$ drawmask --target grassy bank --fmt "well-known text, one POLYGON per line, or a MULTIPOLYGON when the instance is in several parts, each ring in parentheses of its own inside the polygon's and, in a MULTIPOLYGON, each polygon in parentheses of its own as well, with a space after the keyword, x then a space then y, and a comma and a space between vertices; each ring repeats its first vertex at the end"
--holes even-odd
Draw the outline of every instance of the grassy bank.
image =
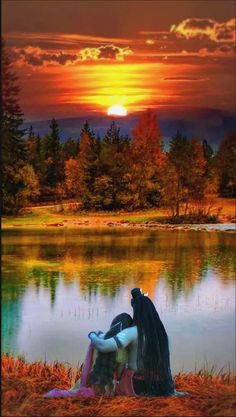
POLYGON ((41 362, 30 364, 21 359, 15 359, 3 355, 2 362, 2 416, 14 416, 117 416, 216 416, 232 416, 236 415, 235 392, 235 376, 231 374, 214 375, 201 371, 197 373, 179 374, 174 377, 177 390, 188 391, 190 395, 185 397, 174 398, 131 398, 125 397, 101 398, 78 398, 44 399, 42 394, 55 387, 68 389, 80 375, 80 369, 66 368, 61 364, 48 365, 41 362))
MULTIPOLYGON (((121 211, 119 212, 97 212, 73 211, 74 207, 73 203, 66 203, 63 205, 39 206, 26 209, 19 216, 6 216, 2 218, 2 229, 18 228, 37 229, 43 229, 59 227, 71 228, 84 227, 124 226, 134 226, 138 227, 147 226, 153 227, 162 225, 166 227, 170 213, 167 209, 154 209, 130 212, 121 211)), ((215 212, 221 207, 219 218, 220 223, 228 223, 235 222, 235 199, 221 199, 219 198, 214 207, 215 212)))

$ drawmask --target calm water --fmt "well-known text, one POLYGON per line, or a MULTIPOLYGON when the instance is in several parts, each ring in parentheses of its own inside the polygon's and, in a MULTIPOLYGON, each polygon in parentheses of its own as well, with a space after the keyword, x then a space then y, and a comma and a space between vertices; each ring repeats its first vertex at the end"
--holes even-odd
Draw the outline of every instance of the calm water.
POLYGON ((74 231, 32 232, 14 231, 3 233, 2 301, 2 350, 15 354, 24 354, 27 360, 57 360, 75 364, 83 361, 88 343, 87 333, 92 330, 106 330, 115 315, 125 311, 132 314, 130 303, 130 290, 136 286, 141 287, 152 298, 163 321, 170 339, 172 368, 175 373, 182 370, 187 371, 213 365, 219 370, 224 366, 226 370, 234 367, 235 337, 235 297, 236 243, 235 234, 224 232, 170 231, 83 229, 74 231))

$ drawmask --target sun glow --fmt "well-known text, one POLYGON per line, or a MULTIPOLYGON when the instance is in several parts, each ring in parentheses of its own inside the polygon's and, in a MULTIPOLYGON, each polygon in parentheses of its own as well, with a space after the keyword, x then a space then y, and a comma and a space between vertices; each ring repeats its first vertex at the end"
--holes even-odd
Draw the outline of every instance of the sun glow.
POLYGON ((109 115, 123 116, 127 116, 127 111, 125 107, 121 105, 112 105, 112 106, 108 108, 107 113, 109 115))

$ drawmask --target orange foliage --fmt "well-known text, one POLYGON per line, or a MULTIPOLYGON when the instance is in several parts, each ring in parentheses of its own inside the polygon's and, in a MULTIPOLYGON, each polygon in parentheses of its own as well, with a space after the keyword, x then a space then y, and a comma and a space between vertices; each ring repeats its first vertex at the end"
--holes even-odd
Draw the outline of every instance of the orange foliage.
POLYGON ((50 365, 41 362, 30 364, 21 359, 4 356, 2 360, 2 390, 3 396, 2 413, 5 417, 14 416, 112 416, 206 416, 235 416, 235 376, 231 375, 211 376, 201 372, 197 374, 178 374, 175 378, 176 390, 188 391, 190 395, 183 397, 138 398, 124 397, 79 398, 45 399, 42 395, 54 387, 68 389, 72 384, 72 378, 78 378, 81 369, 74 370, 73 368, 66 369, 64 365, 57 363, 50 365))

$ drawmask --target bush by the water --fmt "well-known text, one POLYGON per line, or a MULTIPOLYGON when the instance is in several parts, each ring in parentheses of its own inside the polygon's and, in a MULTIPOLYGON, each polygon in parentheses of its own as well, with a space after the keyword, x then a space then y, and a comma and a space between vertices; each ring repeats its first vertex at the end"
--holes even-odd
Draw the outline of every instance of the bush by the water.
POLYGON ((168 218, 168 223, 175 224, 204 224, 202 223, 208 224, 213 223, 211 224, 218 223, 219 223, 219 217, 215 214, 210 215, 194 214, 190 214, 192 213, 185 215, 175 216, 168 218))

